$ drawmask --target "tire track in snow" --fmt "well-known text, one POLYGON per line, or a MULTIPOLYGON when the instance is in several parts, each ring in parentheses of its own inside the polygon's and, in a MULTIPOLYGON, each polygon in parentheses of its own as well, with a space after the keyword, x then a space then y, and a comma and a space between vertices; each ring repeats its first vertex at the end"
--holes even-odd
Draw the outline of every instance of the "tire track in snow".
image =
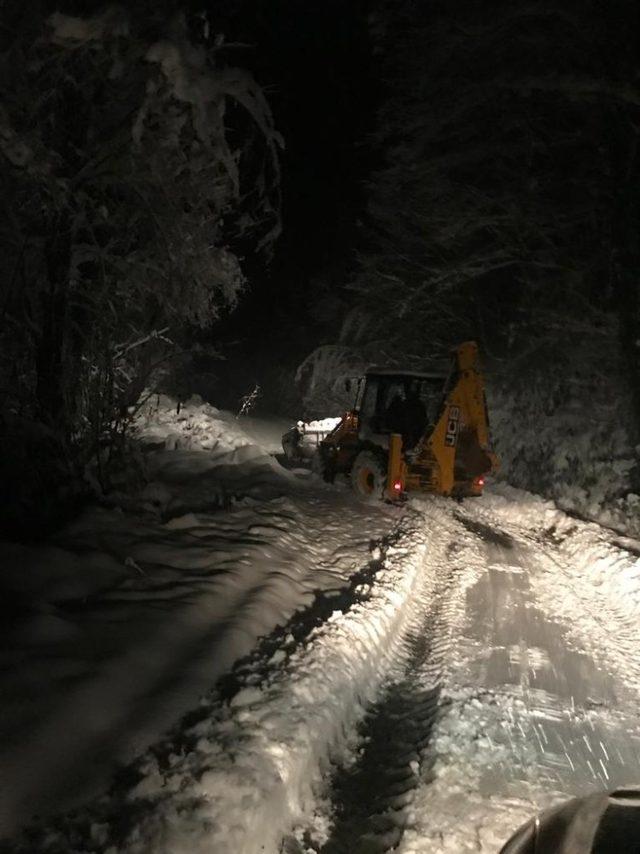
MULTIPOLYGON (((7 850, 25 852, 103 851, 114 845, 121 854, 228 852, 275 852, 290 825, 308 810, 332 753, 343 749, 344 734, 351 732, 394 661, 407 624, 406 602, 418 587, 420 560, 428 539, 421 534, 418 515, 407 511, 401 519, 384 561, 376 554, 372 566, 354 580, 351 601, 344 602, 344 611, 335 610, 336 600, 320 600, 321 620, 313 607, 296 640, 291 631, 277 644, 271 659, 245 671, 222 699, 217 691, 203 702, 201 712, 191 715, 163 743, 147 753, 106 798, 80 812, 35 829, 7 850)), ((265 641, 264 655, 273 650, 265 641)))
POLYGON ((355 765, 339 770, 334 777, 332 795, 334 819, 330 837, 319 849, 324 854, 349 854, 364 851, 384 851, 398 843, 407 820, 407 810, 418 782, 421 756, 428 743, 437 711, 440 688, 439 672, 433 660, 431 646, 439 614, 436 605, 421 627, 422 634, 416 635, 412 631, 403 643, 406 671, 403 678, 391 682, 384 687, 381 698, 369 711, 359 730, 361 747, 355 765))
MULTIPOLYGON (((460 854, 464 851, 497 851, 519 824, 543 807, 576 794, 632 782, 638 771, 639 715, 620 706, 612 673, 602 672, 589 644, 581 645, 580 636, 585 627, 581 610, 577 608, 575 591, 567 590, 574 609, 571 622, 561 605, 569 577, 576 588, 583 582, 580 572, 567 566, 560 552, 542 548, 499 514, 487 512, 483 505, 469 502, 453 513, 467 532, 463 547, 470 563, 485 564, 475 583, 466 591, 466 615, 441 695, 451 700, 433 729, 434 779, 417 794, 415 804, 418 821, 403 837, 399 850, 403 854, 460 854)), ((584 583, 584 599, 590 600, 590 613, 600 600, 594 588, 588 597, 584 583)))
MULTIPOLYGON (((432 731, 439 711, 441 686, 455 632, 455 626, 461 615, 462 590, 471 582, 466 565, 459 560, 458 527, 452 521, 450 508, 436 500, 413 503, 423 512, 425 525, 433 528, 429 551, 424 560, 422 583, 412 602, 407 604, 411 617, 389 677, 359 727, 354 760, 334 770, 330 791, 324 795, 330 799, 330 830, 326 839, 317 839, 318 831, 312 826, 296 829, 296 834, 286 839, 282 849, 283 854, 299 854, 316 851, 326 854, 370 854, 387 851, 399 844, 406 826, 412 821, 412 805, 416 789, 428 779, 433 759, 429 749, 432 731)), ((323 836, 328 820, 315 818, 323 836)))
MULTIPOLYGON (((464 512, 469 524, 469 512, 473 517, 471 524, 480 524, 514 540, 528 569, 531 585, 542 608, 564 624, 568 642, 577 649, 587 652, 603 669, 615 675, 617 683, 615 705, 624 705, 634 710, 640 698, 640 657, 637 653, 638 623, 640 616, 639 589, 640 561, 634 561, 629 552, 613 547, 607 542, 598 526, 565 517, 569 524, 562 530, 540 526, 533 530, 527 530, 524 525, 514 524, 506 513, 476 505, 464 512)), ((563 519, 564 514, 558 511, 557 516, 563 519)))

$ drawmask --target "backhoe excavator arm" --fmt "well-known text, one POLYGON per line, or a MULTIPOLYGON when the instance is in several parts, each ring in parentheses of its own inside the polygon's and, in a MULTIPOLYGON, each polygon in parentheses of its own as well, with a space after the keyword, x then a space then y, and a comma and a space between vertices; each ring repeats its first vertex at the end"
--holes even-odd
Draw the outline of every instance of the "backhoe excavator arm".
POLYGON ((456 348, 451 372, 444 388, 439 412, 426 406, 420 395, 428 402, 433 401, 433 380, 442 381, 442 375, 381 369, 367 371, 365 378, 364 396, 359 408, 344 415, 335 429, 319 443, 319 468, 327 481, 342 473, 350 476, 357 492, 365 496, 383 496, 395 501, 406 492, 419 492, 458 496, 482 494, 483 475, 497 469, 497 461, 489 447, 489 432, 483 381, 479 368, 476 342, 465 342, 456 348), (415 442, 421 431, 426 432, 415 442))
POLYGON ((453 372, 447 387, 440 416, 433 430, 422 438, 415 460, 407 465, 403 475, 409 489, 424 489, 445 495, 481 495, 484 475, 497 469, 497 459, 489 447, 489 429, 483 379, 479 369, 476 342, 465 342, 454 350, 453 372))

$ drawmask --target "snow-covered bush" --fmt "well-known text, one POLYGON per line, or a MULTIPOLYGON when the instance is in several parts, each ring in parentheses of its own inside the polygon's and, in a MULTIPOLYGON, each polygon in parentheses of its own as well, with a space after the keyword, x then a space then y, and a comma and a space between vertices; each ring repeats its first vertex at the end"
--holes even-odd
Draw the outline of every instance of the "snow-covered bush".
POLYGON ((301 391, 304 407, 304 414, 308 417, 323 417, 337 415, 353 407, 357 387, 355 381, 363 372, 366 366, 365 358, 357 351, 342 344, 328 344, 319 347, 310 353, 297 369, 295 380, 301 391))
POLYGON ((639 448, 635 447, 633 401, 616 338, 615 324, 610 322, 587 336, 572 333, 569 325, 563 341, 529 348, 511 361, 492 364, 487 386, 493 440, 501 460, 501 477, 513 485, 553 498, 564 508, 616 527, 640 530, 640 500, 636 494, 640 489, 639 448))

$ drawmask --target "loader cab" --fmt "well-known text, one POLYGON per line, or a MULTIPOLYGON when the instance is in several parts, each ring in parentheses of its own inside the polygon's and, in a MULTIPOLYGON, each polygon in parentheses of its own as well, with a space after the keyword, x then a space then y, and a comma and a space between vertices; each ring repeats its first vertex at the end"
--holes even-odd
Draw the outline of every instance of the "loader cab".
POLYGON ((369 369, 359 387, 355 408, 358 416, 360 439, 370 441, 376 444, 385 445, 391 433, 402 434, 408 446, 414 445, 438 419, 443 405, 446 374, 437 373, 399 372, 391 369, 369 369))

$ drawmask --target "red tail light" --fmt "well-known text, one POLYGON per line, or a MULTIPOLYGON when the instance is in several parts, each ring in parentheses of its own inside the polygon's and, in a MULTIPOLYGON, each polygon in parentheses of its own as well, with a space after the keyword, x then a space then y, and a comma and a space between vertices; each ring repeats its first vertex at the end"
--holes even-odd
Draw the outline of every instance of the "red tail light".
POLYGON ((475 485, 478 487, 483 487, 485 483, 485 482, 484 478, 480 476, 481 477, 476 478, 475 481, 475 485))
POLYGON ((402 481, 398 480, 395 480, 393 484, 393 488, 396 493, 398 493, 402 491, 403 487, 402 481))

